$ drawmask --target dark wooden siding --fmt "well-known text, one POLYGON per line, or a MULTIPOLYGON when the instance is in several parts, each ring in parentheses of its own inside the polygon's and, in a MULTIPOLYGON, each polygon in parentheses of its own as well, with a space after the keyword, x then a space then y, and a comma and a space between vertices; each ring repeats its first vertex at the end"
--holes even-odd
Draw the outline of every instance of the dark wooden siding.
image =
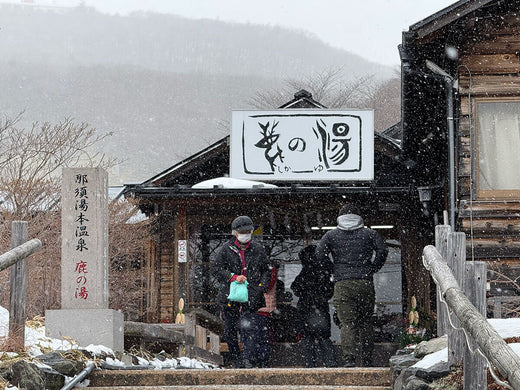
POLYGON ((459 51, 459 85, 460 117, 458 127, 458 164, 457 168, 460 228, 467 234, 468 239, 467 258, 485 260, 508 259, 520 262, 520 199, 512 199, 496 201, 478 199, 472 186, 476 173, 476 150, 477 141, 472 139, 475 135, 475 113, 476 101, 480 98, 520 98, 520 63, 519 59, 520 43, 520 23, 517 13, 513 13, 475 21, 468 31, 468 35, 459 51))

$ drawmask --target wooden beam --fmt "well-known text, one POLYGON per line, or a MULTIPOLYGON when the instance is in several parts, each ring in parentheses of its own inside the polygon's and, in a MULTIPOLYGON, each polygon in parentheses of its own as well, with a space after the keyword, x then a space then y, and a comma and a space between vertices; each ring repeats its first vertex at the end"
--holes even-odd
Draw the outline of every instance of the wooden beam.
POLYGON ((462 200, 460 204, 459 216, 462 218, 469 218, 470 216, 473 218, 485 218, 492 217, 490 218, 504 217, 502 218, 513 217, 515 218, 520 217, 520 201, 476 201, 462 200))
POLYGON ((488 238, 496 237, 497 239, 508 236, 518 236, 520 233, 520 219, 514 219, 506 218, 502 219, 494 218, 496 219, 488 218, 477 218, 475 217, 471 219, 466 218, 462 219, 462 228, 464 232, 473 234, 481 238, 487 237, 488 238))
POLYGON ((509 96, 516 95, 520 95, 520 77, 517 75, 476 75, 471 77, 471 89, 470 86, 470 81, 468 75, 461 75, 459 79, 459 94, 464 95, 471 93, 472 96, 483 97, 490 97, 504 95, 509 96))
MULTIPOLYGON (((470 39, 465 41, 470 43, 462 47, 460 53, 461 57, 469 54, 488 55, 499 53, 518 53, 520 46, 520 34, 512 34, 511 29, 505 34, 501 34, 487 35, 487 37, 491 37, 491 39, 487 39, 474 42, 470 39)), ((476 39, 481 39, 480 37, 476 37, 476 39)))
POLYGON ((16 247, 1 255, 0 256, 0 271, 6 269, 29 256, 30 254, 34 253, 40 249, 42 245, 40 239, 33 239, 28 241, 23 244, 16 247))
POLYGON ((188 342, 194 343, 195 340, 184 334, 184 326, 182 325, 178 326, 174 324, 150 324, 138 322, 126 321, 124 323, 124 335, 127 336, 137 337, 147 341, 155 341, 175 343, 184 344, 188 342))
POLYGON ((467 72, 466 66, 472 74, 480 73, 491 74, 517 74, 520 70, 520 62, 518 57, 514 52, 506 54, 469 55, 461 57, 460 64, 463 68, 459 68, 461 73, 467 72))

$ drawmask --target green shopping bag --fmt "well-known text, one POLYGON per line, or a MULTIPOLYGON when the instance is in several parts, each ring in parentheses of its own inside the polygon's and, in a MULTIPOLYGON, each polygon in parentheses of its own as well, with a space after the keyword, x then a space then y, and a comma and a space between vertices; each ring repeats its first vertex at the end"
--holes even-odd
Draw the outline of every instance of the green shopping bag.
POLYGON ((238 283, 237 281, 233 281, 230 285, 230 292, 228 296, 228 300, 238 302, 247 302, 248 300, 248 282, 246 281, 243 283, 238 283))

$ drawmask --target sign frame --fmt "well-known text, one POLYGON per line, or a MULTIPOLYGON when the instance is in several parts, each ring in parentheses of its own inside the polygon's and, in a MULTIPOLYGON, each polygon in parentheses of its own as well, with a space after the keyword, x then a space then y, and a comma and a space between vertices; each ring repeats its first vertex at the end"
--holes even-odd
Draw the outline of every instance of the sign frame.
POLYGON ((295 110, 280 109, 276 110, 232 110, 230 146, 230 175, 234 178, 265 181, 370 181, 374 179, 374 111, 370 109, 334 110, 321 109, 307 110, 300 109, 295 110))

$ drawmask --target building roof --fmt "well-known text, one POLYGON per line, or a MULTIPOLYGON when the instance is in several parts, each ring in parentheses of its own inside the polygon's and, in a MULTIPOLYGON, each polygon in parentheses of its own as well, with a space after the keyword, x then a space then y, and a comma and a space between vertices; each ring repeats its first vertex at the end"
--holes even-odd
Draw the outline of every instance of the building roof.
POLYGON ((302 89, 294 94, 294 99, 286 103, 279 107, 281 109, 287 109, 308 108, 316 108, 321 109, 328 108, 312 98, 312 94, 304 89, 302 89))
MULTIPOLYGON (((173 166, 146 180, 139 185, 146 186, 150 185, 159 186, 165 184, 172 179, 172 176, 178 176, 207 160, 217 155, 220 155, 224 153, 229 153, 229 145, 230 137, 227 136, 190 156, 173 165, 173 166)), ((136 186, 133 184, 125 184, 125 186, 136 186)))
MULTIPOLYGON (((281 194, 300 193, 328 191, 336 192, 339 188, 348 188, 349 192, 361 192, 374 191, 376 185, 372 182, 339 183, 327 182, 276 182, 276 185, 253 185, 246 188, 233 188, 221 185, 196 187, 196 183, 209 182, 214 179, 227 177, 229 173, 229 160, 230 136, 227 136, 139 184, 125 184, 125 192, 133 193, 139 196, 167 196, 186 196, 190 194, 197 196, 204 194, 217 194, 222 197, 240 193, 246 195, 254 193, 263 195, 276 193, 281 194)), ((400 148, 400 140, 393 138, 396 129, 392 132, 374 133, 375 140, 374 149, 377 154, 386 156, 388 163, 382 165, 389 170, 389 175, 403 170, 395 167, 399 164, 400 148)), ((321 109, 326 107, 312 98, 312 94, 305 90, 301 90, 294 94, 294 99, 279 108, 298 108, 321 109)), ((386 184, 378 183, 381 192, 391 191, 391 187, 386 184)), ((396 185, 397 192, 408 191, 408 187, 405 183, 403 186, 396 185)))
POLYGON ((419 38, 423 38, 434 33, 455 21, 481 8, 490 3, 497 2, 497 0, 461 0, 435 13, 409 27, 409 31, 414 33, 419 38))

